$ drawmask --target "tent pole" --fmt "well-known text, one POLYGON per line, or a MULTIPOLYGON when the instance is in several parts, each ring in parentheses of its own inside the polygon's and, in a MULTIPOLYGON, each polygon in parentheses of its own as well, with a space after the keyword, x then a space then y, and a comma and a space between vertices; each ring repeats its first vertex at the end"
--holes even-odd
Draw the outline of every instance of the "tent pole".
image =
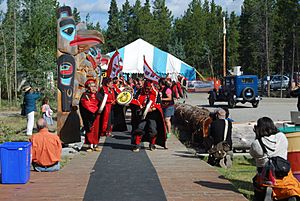
POLYGON ((203 81, 207 81, 200 72, 195 69, 196 72, 203 81))

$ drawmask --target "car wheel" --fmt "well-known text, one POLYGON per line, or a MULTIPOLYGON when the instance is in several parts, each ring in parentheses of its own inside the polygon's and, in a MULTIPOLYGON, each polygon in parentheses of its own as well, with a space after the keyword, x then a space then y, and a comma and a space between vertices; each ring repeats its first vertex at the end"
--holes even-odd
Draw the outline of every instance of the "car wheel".
POLYGON ((234 97, 230 97, 228 101, 228 107, 230 108, 234 108, 236 105, 236 103, 234 99, 232 98, 234 97))
POLYGON ((250 87, 247 87, 243 89, 242 94, 243 99, 247 101, 252 101, 254 99, 255 95, 254 89, 250 87))
POLYGON ((253 108, 257 108, 259 103, 259 101, 254 101, 256 102, 252 102, 252 104, 253 108))

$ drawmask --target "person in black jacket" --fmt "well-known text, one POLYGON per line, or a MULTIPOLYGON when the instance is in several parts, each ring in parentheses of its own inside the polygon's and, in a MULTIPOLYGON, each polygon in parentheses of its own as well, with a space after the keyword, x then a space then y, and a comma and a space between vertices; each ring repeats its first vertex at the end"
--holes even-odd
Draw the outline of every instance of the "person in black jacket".
POLYGON ((297 86, 295 82, 292 82, 291 84, 291 88, 290 95, 293 97, 298 97, 298 99, 297 106, 299 112, 300 110, 300 87, 298 85, 297 86))
POLYGON ((220 108, 215 111, 215 115, 216 119, 211 123, 210 128, 210 132, 209 134, 212 140, 212 149, 215 149, 220 146, 218 144, 225 141, 228 145, 229 147, 229 151, 225 151, 227 152, 224 156, 223 158, 216 158, 215 159, 213 155, 209 156, 214 158, 210 158, 208 162, 213 165, 219 164, 222 167, 227 168, 231 167, 232 163, 232 142, 232 125, 231 121, 226 120, 226 111, 220 108))

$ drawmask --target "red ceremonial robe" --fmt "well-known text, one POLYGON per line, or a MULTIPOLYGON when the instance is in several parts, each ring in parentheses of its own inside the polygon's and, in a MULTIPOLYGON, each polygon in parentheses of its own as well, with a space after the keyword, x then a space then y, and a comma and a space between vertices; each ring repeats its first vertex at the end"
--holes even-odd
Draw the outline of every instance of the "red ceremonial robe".
POLYGON ((101 101, 97 99, 96 94, 85 92, 82 96, 80 102, 80 112, 83 120, 84 128, 86 132, 86 136, 85 141, 86 144, 93 144, 97 145, 99 142, 99 125, 100 115, 98 112, 99 105, 101 101))
POLYGON ((105 106, 101 114, 100 125, 100 135, 103 136, 107 135, 111 135, 112 129, 112 114, 112 104, 114 104, 115 100, 115 96, 114 91, 113 89, 109 89, 107 86, 103 86, 100 92, 103 96, 107 95, 107 99, 105 105, 105 106))

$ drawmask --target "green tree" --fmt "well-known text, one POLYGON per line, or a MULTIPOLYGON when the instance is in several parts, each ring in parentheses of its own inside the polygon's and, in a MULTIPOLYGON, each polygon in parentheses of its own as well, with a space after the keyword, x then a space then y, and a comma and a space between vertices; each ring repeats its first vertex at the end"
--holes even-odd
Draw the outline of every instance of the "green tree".
POLYGON ((141 9, 141 11, 140 16, 138 22, 139 29, 141 32, 141 38, 153 44, 157 44, 159 36, 155 34, 156 32, 156 28, 154 19, 150 9, 151 8, 149 0, 146 0, 144 5, 141 9))
POLYGON ((178 39, 177 37, 173 37, 172 43, 170 44, 168 44, 168 52, 173 55, 177 57, 182 60, 185 60, 186 58, 185 52, 184 50, 184 46, 182 40, 183 39, 178 39))
POLYGON ((155 22, 155 31, 154 33, 157 37, 158 41, 153 41, 154 45, 166 51, 168 48, 168 44, 170 43, 171 35, 172 21, 173 19, 171 11, 168 9, 165 3, 165 0, 154 0, 153 5, 153 15, 155 22))
POLYGON ((2 41, 4 46, 4 71, 2 80, 4 81, 5 85, 4 90, 3 90, 10 103, 14 97, 17 101, 17 71, 20 67, 20 55, 18 50, 21 46, 21 43, 23 39, 22 27, 21 18, 21 2, 18 0, 7 0, 7 11, 4 16, 1 29, 2 41))
POLYGON ((239 37, 240 39, 239 32, 239 18, 233 11, 230 15, 229 21, 228 24, 228 33, 227 31, 228 39, 228 63, 230 67, 239 65, 239 54, 238 50, 239 46, 239 37))
POLYGON ((121 42, 122 46, 126 45, 128 41, 128 38, 130 34, 129 28, 130 24, 131 12, 131 7, 128 0, 126 0, 124 4, 122 6, 122 11, 121 9, 120 14, 121 32, 121 42))
POLYGON ((90 15, 88 12, 85 19, 85 22, 88 30, 89 29, 93 29, 94 27, 93 22, 91 22, 90 15))
POLYGON ((135 4, 134 4, 130 10, 130 17, 128 31, 128 42, 131 42, 141 37, 141 32, 139 24, 139 20, 141 16, 141 11, 142 5, 141 7, 141 2, 140 0, 136 0, 135 4))
POLYGON ((120 15, 117 5, 116 0, 112 0, 110 6, 109 15, 108 26, 106 34, 106 44, 108 48, 109 51, 112 51, 116 49, 116 48, 120 48, 122 43, 121 38, 122 30, 120 21, 119 17, 120 15))
POLYGON ((44 71, 51 71, 56 72, 56 34, 57 25, 56 20, 56 11, 57 7, 56 0, 41 0, 39 1, 27 1, 28 3, 24 8, 24 41, 20 49, 21 55, 22 70, 26 72, 28 79, 31 83, 33 85, 43 86, 44 71))
POLYGON ((296 66, 299 65, 296 58, 297 56, 297 47, 299 47, 299 41, 297 41, 297 36, 299 36, 299 14, 300 8, 298 0, 278 0, 275 8, 275 12, 274 16, 275 20, 274 37, 275 59, 275 71, 278 72, 284 71, 282 72, 290 73, 294 71, 296 66))
POLYGON ((72 11, 72 15, 74 18, 76 24, 80 22, 81 22, 81 20, 80 13, 76 7, 74 7, 72 11))

